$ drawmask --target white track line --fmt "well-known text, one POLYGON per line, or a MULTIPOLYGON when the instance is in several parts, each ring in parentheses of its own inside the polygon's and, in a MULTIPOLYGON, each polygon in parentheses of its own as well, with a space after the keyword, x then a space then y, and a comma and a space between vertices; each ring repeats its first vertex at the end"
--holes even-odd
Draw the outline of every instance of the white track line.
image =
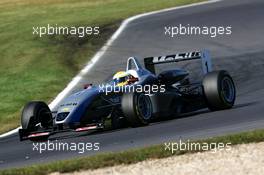
MULTIPOLYGON (((94 56, 88 63, 80 72, 77 76, 75 76, 72 80, 66 87, 63 91, 59 93, 55 99, 49 104, 49 106, 51 110, 55 108, 72 90, 76 85, 80 83, 83 78, 83 76, 89 72, 93 66, 104 54, 108 49, 111 44, 116 40, 121 33, 122 33, 129 23, 139 18, 151 15, 170 11, 180 9, 191 7, 218 2, 223 0, 212 0, 208 1, 202 2, 192 4, 175 7, 146 13, 130 17, 123 21, 121 25, 118 29, 111 37, 106 43, 94 56)), ((17 132, 20 127, 1 135, 0 134, 0 138, 2 138, 13 134, 17 132)))

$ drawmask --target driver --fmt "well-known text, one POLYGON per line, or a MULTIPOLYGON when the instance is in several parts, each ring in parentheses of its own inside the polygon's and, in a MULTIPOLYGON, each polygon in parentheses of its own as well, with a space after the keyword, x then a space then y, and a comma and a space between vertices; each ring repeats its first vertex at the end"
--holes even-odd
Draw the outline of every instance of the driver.
MULTIPOLYGON (((135 83, 137 80, 138 82, 138 78, 134 76, 130 73, 133 73, 130 71, 124 72, 126 71, 121 71, 117 72, 113 77, 113 80, 116 85, 119 86, 123 86, 135 83)), ((134 71, 133 74, 135 74, 134 71)))

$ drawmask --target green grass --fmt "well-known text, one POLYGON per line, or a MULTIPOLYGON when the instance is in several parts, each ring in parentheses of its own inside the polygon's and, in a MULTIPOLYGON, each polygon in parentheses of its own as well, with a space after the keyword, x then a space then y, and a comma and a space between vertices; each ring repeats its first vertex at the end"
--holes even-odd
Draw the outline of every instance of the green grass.
MULTIPOLYGON (((0 171, 0 175, 32 175, 36 174, 41 175, 45 175, 54 172, 59 172, 63 173, 83 170, 94 169, 111 166, 123 164, 130 164, 150 159, 156 159, 179 155, 193 153, 201 150, 191 151, 186 150, 184 151, 175 151, 174 154, 166 150, 163 144, 144 148, 131 150, 117 153, 112 153, 102 154, 94 156, 61 161, 53 162, 48 164, 40 165, 36 165, 28 167, 23 168, 6 170, 0 171)), ((264 130, 257 130, 253 131, 247 132, 225 136, 218 137, 202 140, 194 141, 192 142, 209 143, 231 143, 233 145, 256 142, 264 142, 264 130)))
POLYGON ((0 0, 0 100, 0 134, 19 125, 20 111, 25 103, 32 100, 40 100, 50 102, 65 86, 71 79, 84 65, 118 27, 122 20, 130 16, 150 11, 191 3, 200 1, 202 0, 103 0, 47 0, 43 1, 39 0, 0 0), (33 30, 33 26, 47 26, 47 24, 62 26, 100 26, 101 35, 82 38, 75 36, 52 36, 40 38, 32 34, 33 30))

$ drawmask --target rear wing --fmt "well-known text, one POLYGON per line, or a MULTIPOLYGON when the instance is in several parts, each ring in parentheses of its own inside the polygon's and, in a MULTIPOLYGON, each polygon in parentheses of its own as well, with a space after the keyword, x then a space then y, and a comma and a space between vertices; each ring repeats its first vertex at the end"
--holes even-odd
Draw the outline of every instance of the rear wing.
POLYGON ((174 62, 178 62, 190 60, 201 59, 203 72, 205 74, 212 71, 212 66, 211 59, 209 55, 208 51, 194 51, 196 52, 191 52, 181 53, 164 56, 150 57, 144 58, 144 60, 145 68, 154 74, 155 74, 155 65, 158 64, 169 63, 174 62))

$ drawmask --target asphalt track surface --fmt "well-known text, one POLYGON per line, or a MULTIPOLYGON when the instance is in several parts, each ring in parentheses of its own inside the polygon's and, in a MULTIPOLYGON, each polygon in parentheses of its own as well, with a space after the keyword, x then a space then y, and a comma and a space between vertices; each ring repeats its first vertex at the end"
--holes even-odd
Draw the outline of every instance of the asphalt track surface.
MULTIPOLYGON (((130 56, 136 56, 143 58, 149 56, 165 55, 177 52, 186 51, 201 50, 206 49, 210 51, 213 59, 213 65, 215 69, 224 69, 229 71, 234 78, 238 91, 236 104, 234 108, 230 110, 211 112, 207 110, 200 111, 187 116, 176 119, 153 123, 146 127, 134 128, 127 128, 119 130, 96 133, 68 134, 58 135, 51 138, 53 141, 57 139, 61 142, 75 143, 82 142, 100 142, 100 152, 118 151, 123 150, 171 141, 171 140, 204 138, 260 128, 264 128, 264 47, 264 37, 263 33, 264 23, 264 0, 228 0, 214 3, 191 7, 152 15, 140 18, 130 23, 114 42, 86 76, 87 78, 86 82, 82 82, 75 90, 79 88, 85 83, 89 82, 98 83, 102 81, 112 73, 121 69, 125 69, 126 59, 130 56), (164 26, 177 26, 180 24, 189 24, 195 26, 232 26, 232 34, 227 36, 222 36, 214 38, 207 36, 184 36, 171 38, 164 35, 164 26)), ((17 134, 4 138, 0 140, 0 169, 23 166, 33 164, 71 158, 77 156, 82 156, 100 153, 92 151, 81 154, 74 152, 61 152, 51 151, 40 154, 36 151, 32 151, 33 147, 31 141, 19 142, 17 134)), ((198 66, 198 63, 187 64, 194 72, 198 66)))

